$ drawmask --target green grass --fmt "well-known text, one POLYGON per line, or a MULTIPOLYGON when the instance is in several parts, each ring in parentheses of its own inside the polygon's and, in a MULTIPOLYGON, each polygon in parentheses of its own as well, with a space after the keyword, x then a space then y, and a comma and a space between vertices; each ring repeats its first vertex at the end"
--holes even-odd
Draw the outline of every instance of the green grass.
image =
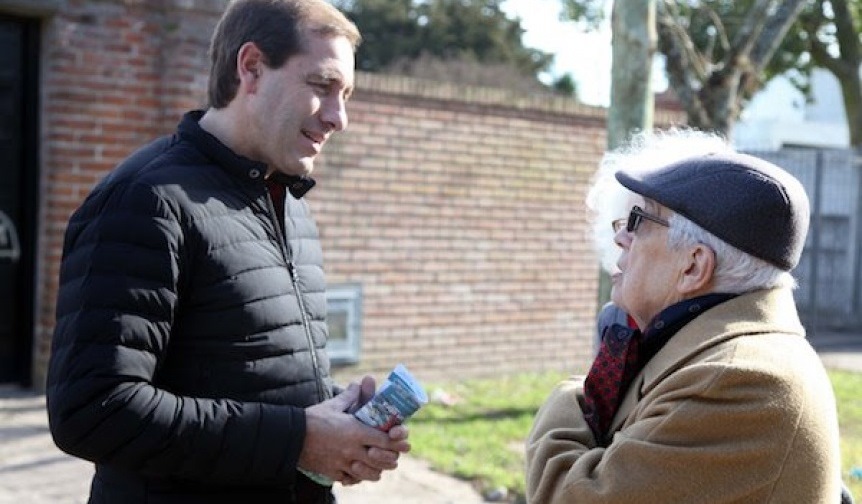
POLYGON ((433 402, 424 407, 409 423, 412 454, 429 462, 432 467, 442 472, 473 481, 480 492, 505 487, 512 494, 520 495, 524 494, 524 442, 536 412, 555 384, 566 376, 561 373, 523 374, 496 379, 472 380, 438 386, 428 385, 429 393, 433 395, 435 390, 443 390, 456 401, 452 407, 433 402))
POLYGON ((856 501, 862 498, 862 480, 849 478, 848 472, 852 468, 862 468, 862 374, 838 371, 831 371, 830 376, 836 396, 841 436, 842 466, 845 482, 849 485, 851 493, 856 501))
MULTIPOLYGON (((509 376, 497 379, 471 380, 440 385, 428 384, 427 390, 433 395, 436 389, 444 392, 456 401, 453 406, 445 406, 436 401, 426 406, 410 421, 412 454, 426 461, 437 470, 472 482, 481 492, 504 487, 509 491, 510 501, 524 494, 524 443, 536 411, 556 383, 566 376, 562 373, 544 373, 509 376)), ((848 475, 850 467, 862 467, 862 374, 836 371, 829 371, 838 403, 844 479, 849 485, 855 499, 862 498, 862 480, 851 480, 848 475)))

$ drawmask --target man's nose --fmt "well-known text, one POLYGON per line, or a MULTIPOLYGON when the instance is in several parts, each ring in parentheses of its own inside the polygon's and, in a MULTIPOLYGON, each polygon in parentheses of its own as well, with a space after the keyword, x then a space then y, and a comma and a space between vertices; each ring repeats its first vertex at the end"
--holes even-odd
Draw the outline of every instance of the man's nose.
POLYGON ((329 125, 333 131, 342 131, 346 129, 348 125, 348 115, 346 107, 346 100, 340 96, 334 96, 324 101, 321 112, 321 119, 329 125))

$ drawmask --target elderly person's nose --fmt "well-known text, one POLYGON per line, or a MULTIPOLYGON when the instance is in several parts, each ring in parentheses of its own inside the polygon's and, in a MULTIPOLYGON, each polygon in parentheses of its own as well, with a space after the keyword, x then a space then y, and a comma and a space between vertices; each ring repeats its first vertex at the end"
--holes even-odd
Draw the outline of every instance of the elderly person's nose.
POLYGON ((627 231, 626 227, 620 227, 614 236, 614 241, 616 245, 623 248, 627 248, 631 243, 631 235, 633 234, 627 231))

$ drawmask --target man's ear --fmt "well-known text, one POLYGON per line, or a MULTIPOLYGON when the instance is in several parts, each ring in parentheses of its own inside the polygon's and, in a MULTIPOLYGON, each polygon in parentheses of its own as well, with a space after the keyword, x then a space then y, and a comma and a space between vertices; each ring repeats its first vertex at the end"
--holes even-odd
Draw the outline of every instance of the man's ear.
POLYGON ((237 76, 240 82, 240 87, 244 87, 248 92, 253 93, 257 88, 260 73, 264 65, 264 55, 254 42, 246 42, 240 48, 237 53, 237 76))
POLYGON ((712 283, 716 264, 715 252, 710 248, 703 244, 698 244, 690 249, 687 256, 684 259, 685 263, 685 267, 679 280, 679 290, 687 297, 694 295, 700 295, 707 292, 712 283))

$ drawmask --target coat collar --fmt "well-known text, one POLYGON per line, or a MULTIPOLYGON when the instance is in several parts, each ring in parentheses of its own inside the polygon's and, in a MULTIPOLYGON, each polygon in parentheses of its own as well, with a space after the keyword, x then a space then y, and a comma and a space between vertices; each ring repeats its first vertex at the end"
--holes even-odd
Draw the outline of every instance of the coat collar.
POLYGON ((762 333, 784 333, 790 336, 805 337, 805 331, 799 320, 791 289, 769 289, 750 292, 715 306, 680 329, 648 363, 633 381, 623 399, 611 426, 611 432, 619 430, 642 397, 654 388, 666 376, 682 367, 692 356, 706 349, 743 335, 762 333))
MULTIPOLYGON (((266 175, 267 169, 266 164, 245 157, 236 153, 224 144, 216 137, 200 127, 199 122, 205 113, 202 109, 188 112, 184 115, 178 127, 178 133, 179 137, 192 143, 222 168, 235 175, 245 180, 257 181, 262 183, 266 175)), ((309 177, 292 176, 278 173, 270 177, 276 182, 284 185, 296 199, 301 198, 315 185, 315 180, 309 177)))

